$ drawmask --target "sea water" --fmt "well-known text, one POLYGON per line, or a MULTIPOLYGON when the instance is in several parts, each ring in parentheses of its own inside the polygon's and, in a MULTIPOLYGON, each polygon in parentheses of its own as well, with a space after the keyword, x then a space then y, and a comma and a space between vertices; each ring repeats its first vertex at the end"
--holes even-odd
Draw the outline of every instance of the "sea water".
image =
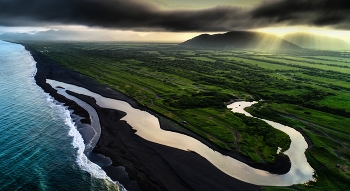
POLYGON ((0 41, 0 190, 119 190, 119 186, 111 181, 106 175, 102 169, 88 160, 83 153, 84 149, 84 144, 80 135, 76 129, 67 109, 55 101, 38 86, 35 83, 34 76, 36 71, 35 62, 28 51, 21 45, 0 41))

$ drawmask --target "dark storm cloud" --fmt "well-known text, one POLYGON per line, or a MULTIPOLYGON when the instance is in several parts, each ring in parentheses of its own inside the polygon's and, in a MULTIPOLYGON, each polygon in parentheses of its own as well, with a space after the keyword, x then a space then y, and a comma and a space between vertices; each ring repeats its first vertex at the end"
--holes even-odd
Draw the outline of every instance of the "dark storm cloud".
POLYGON ((253 9, 248 10, 230 6, 220 6, 208 9, 196 10, 161 10, 156 5, 140 0, 0 0, 0 25, 13 26, 26 26, 41 25, 64 24, 73 24, 102 27, 123 29, 146 30, 189 31, 225 31, 237 29, 243 29, 268 26, 278 24, 332 25, 336 27, 349 28, 349 15, 349 0, 283 0, 264 3, 253 9))
MULTIPOLYGON (((177 11, 162 10, 153 4, 148 3, 141 0, 0 0, 0 25, 27 25, 60 24, 75 24, 91 26, 145 30, 150 30, 187 31, 210 30, 215 31, 228 29, 230 25, 234 26, 235 22, 230 23, 229 21, 233 21, 238 19, 243 20, 240 17, 241 10, 231 7, 218 7, 210 9, 194 11, 192 10, 175 10, 177 11)), ((239 25, 244 24, 237 21, 239 25)))
POLYGON ((253 19, 268 19, 272 20, 277 23, 300 24, 312 25, 317 26, 332 26, 336 28, 343 28, 350 29, 350 0, 278 0, 276 1, 272 1, 262 4, 256 8, 251 12, 253 19))

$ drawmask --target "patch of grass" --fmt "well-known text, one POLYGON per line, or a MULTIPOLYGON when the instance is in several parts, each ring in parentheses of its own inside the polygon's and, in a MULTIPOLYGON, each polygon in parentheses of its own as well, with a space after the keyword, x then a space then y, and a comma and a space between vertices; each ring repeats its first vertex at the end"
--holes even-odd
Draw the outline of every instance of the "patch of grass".
MULTIPOLYGON (((343 57, 339 57, 321 56, 308 56, 306 57, 289 57, 292 59, 308 62, 320 63, 325 64, 333 65, 346 66, 350 66, 350 59, 343 57)), ((289 58, 288 56, 287 58, 289 58)))
POLYGON ((300 70, 297 68, 293 68, 295 67, 281 65, 271 64, 267 62, 261 61, 252 60, 248 58, 244 58, 232 56, 221 56, 216 58, 227 60, 229 61, 233 61, 245 63, 257 66, 263 68, 273 70, 300 70))
POLYGON ((205 57, 188 57, 188 58, 197 60, 204 61, 215 62, 216 60, 205 57))
POLYGON ((258 56, 260 57, 254 57, 264 60, 266 60, 266 62, 272 61, 277 62, 284 63, 292 65, 309 67, 311 68, 315 68, 323 70, 327 70, 339 72, 350 74, 350 68, 343 68, 336 65, 335 66, 331 65, 321 64, 318 62, 308 62, 301 60, 286 60, 285 58, 269 57, 264 57, 258 56))
MULTIPOLYGON (((327 98, 317 101, 317 102, 322 105, 331 106, 337 108, 343 109, 347 111, 350 111, 350 100, 349 93, 347 92, 337 92, 337 94, 333 96, 325 97, 327 98)), ((350 115, 348 115, 349 116, 350 118, 350 115)))

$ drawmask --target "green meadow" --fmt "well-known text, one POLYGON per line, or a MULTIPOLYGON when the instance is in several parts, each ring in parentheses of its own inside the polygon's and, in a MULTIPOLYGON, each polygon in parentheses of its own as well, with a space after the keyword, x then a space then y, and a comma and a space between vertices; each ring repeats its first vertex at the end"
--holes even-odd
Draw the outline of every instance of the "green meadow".
MULTIPOLYGON (((224 104, 236 99, 263 101, 246 110, 255 116, 275 121, 292 127, 300 131, 312 143, 306 153, 309 162, 316 172, 315 176, 316 182, 300 185, 295 185, 285 190, 343 190, 350 189, 350 84, 350 67, 349 59, 341 52, 302 50, 286 51, 282 50, 273 52, 242 50, 199 50, 182 47, 175 44, 105 43, 70 43, 50 42, 34 43, 26 42, 38 51, 45 50, 44 54, 67 68, 91 77, 97 81, 125 94, 135 100, 140 104, 157 112, 208 140, 214 145, 231 152, 239 152, 257 163, 274 163, 278 146, 287 151, 290 143, 289 137, 260 120, 231 112, 224 104)), ((282 190, 277 187, 267 187, 263 190, 282 190)))

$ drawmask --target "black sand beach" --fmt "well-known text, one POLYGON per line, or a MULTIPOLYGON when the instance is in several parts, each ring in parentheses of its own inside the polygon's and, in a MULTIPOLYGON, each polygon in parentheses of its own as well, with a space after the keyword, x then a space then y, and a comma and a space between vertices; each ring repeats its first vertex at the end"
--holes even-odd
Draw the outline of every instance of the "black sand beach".
MULTIPOLYGON (((136 180, 142 190, 196 190, 201 191, 210 190, 260 190, 259 186, 254 185, 243 182, 229 176, 222 172, 198 154, 169 147, 150 142, 136 135, 134 130, 124 121, 119 120, 126 114, 120 111, 101 108, 96 104, 94 99, 84 96, 75 94, 73 95, 86 102, 96 109, 101 121, 101 137, 93 152, 98 153, 111 158, 113 164, 104 168, 108 175, 114 180, 120 179, 124 168, 131 180, 136 180)), ((162 129, 179 132, 192 136, 213 148, 214 146, 191 132, 181 127, 177 124, 161 116, 146 108, 142 108, 133 100, 120 93, 102 85, 98 84, 92 79, 83 75, 68 70, 62 67, 57 63, 26 46, 26 48, 32 55, 37 63, 37 73, 35 77, 37 84, 41 87, 58 101, 64 103, 78 115, 88 119, 88 113, 74 102, 68 100, 63 96, 59 95, 50 85, 45 82, 46 79, 52 79, 86 88, 103 96, 126 101, 134 107, 145 110, 158 117, 162 129)), ((290 165, 288 157, 279 157, 274 165, 258 164, 254 164, 242 155, 230 153, 229 155, 252 166, 260 169, 264 169, 277 174, 282 174, 289 171, 290 165)), ((137 190, 134 184, 128 184, 124 186, 129 190, 137 190)), ((220 153, 227 154, 227 152, 219 149, 220 153)), ((84 124, 90 121, 85 119, 84 124)))

